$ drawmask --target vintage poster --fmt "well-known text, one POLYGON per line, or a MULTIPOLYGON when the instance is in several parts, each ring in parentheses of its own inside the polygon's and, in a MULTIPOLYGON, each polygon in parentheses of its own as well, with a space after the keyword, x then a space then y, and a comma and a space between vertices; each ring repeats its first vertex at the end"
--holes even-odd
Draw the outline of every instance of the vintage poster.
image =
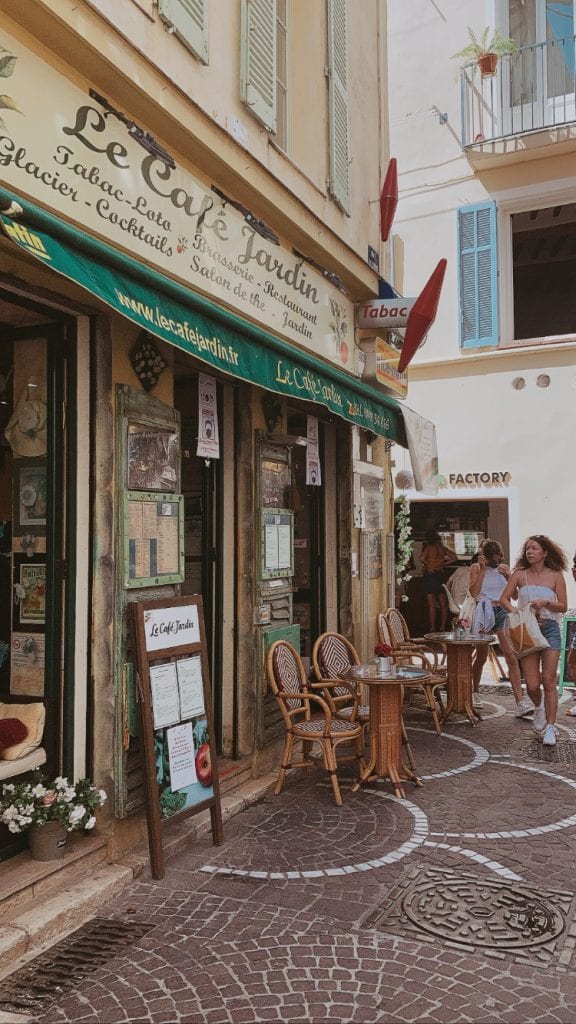
POLYGON ((179 444, 178 433, 137 424, 128 424, 128 475, 127 486, 129 490, 175 492, 177 488, 179 456, 179 444))
POLYGON ((46 564, 28 560, 17 565, 19 573, 16 585, 16 607, 15 624, 22 626, 27 624, 32 625, 43 625, 45 621, 46 579, 46 564))
POLYGON ((198 383, 198 429, 197 456, 215 460, 220 457, 217 405, 216 382, 214 378, 205 374, 199 374, 198 383))

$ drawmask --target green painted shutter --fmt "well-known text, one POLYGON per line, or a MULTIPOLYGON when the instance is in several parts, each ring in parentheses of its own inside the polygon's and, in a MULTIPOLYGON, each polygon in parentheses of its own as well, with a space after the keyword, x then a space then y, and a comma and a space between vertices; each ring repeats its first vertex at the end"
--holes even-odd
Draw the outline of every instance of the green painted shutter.
POLYGON ((350 213, 349 178, 349 137, 348 114, 347 24, 346 0, 328 0, 328 52, 329 64, 328 68, 329 90, 329 192, 346 213, 350 213))
POLYGON ((460 326, 460 344, 462 348, 472 348, 496 346, 499 340, 496 217, 496 207, 494 201, 460 208, 458 212, 458 247, 460 326))
POLYGON ((269 131, 276 132, 276 0, 242 0, 241 13, 241 76, 240 80, 241 98, 255 117, 262 122, 269 131))
POLYGON ((158 13, 163 22, 169 26, 181 42, 204 64, 208 64, 208 0, 158 0, 158 13))

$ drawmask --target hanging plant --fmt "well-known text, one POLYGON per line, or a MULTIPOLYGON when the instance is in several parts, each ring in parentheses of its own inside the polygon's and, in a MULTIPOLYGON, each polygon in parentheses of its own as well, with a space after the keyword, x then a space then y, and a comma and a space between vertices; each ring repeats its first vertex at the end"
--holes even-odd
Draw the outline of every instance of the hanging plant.
MULTIPOLYGON (((401 495, 395 518, 396 551, 395 572, 397 588, 402 591, 404 586, 411 578, 411 573, 407 572, 413 550, 412 531, 410 523, 410 505, 406 495, 401 495)), ((408 601, 407 595, 402 593, 401 601, 408 601)))

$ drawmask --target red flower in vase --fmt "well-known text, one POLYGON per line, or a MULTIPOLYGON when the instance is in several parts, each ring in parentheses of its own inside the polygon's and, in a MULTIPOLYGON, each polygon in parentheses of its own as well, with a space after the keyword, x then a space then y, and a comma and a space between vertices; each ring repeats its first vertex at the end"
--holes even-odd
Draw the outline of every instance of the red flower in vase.
POLYGON ((376 657, 390 657, 392 654, 392 649, 390 645, 383 643, 377 643, 374 649, 374 653, 376 657))

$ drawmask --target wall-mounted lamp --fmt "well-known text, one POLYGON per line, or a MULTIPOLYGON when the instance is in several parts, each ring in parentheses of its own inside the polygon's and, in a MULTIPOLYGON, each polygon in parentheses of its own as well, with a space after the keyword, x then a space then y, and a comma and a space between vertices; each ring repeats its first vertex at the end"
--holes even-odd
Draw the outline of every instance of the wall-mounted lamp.
POLYGON ((229 205, 238 211, 243 215, 246 222, 252 229, 262 237, 276 245, 280 244, 278 236, 274 232, 265 222, 258 218, 240 203, 232 199, 212 184, 211 189, 222 201, 225 205, 229 205))
POLYGON ((137 340, 129 355, 130 362, 135 374, 145 391, 149 392, 156 386, 161 375, 168 364, 160 353, 152 337, 147 331, 142 331, 139 335, 137 340))

